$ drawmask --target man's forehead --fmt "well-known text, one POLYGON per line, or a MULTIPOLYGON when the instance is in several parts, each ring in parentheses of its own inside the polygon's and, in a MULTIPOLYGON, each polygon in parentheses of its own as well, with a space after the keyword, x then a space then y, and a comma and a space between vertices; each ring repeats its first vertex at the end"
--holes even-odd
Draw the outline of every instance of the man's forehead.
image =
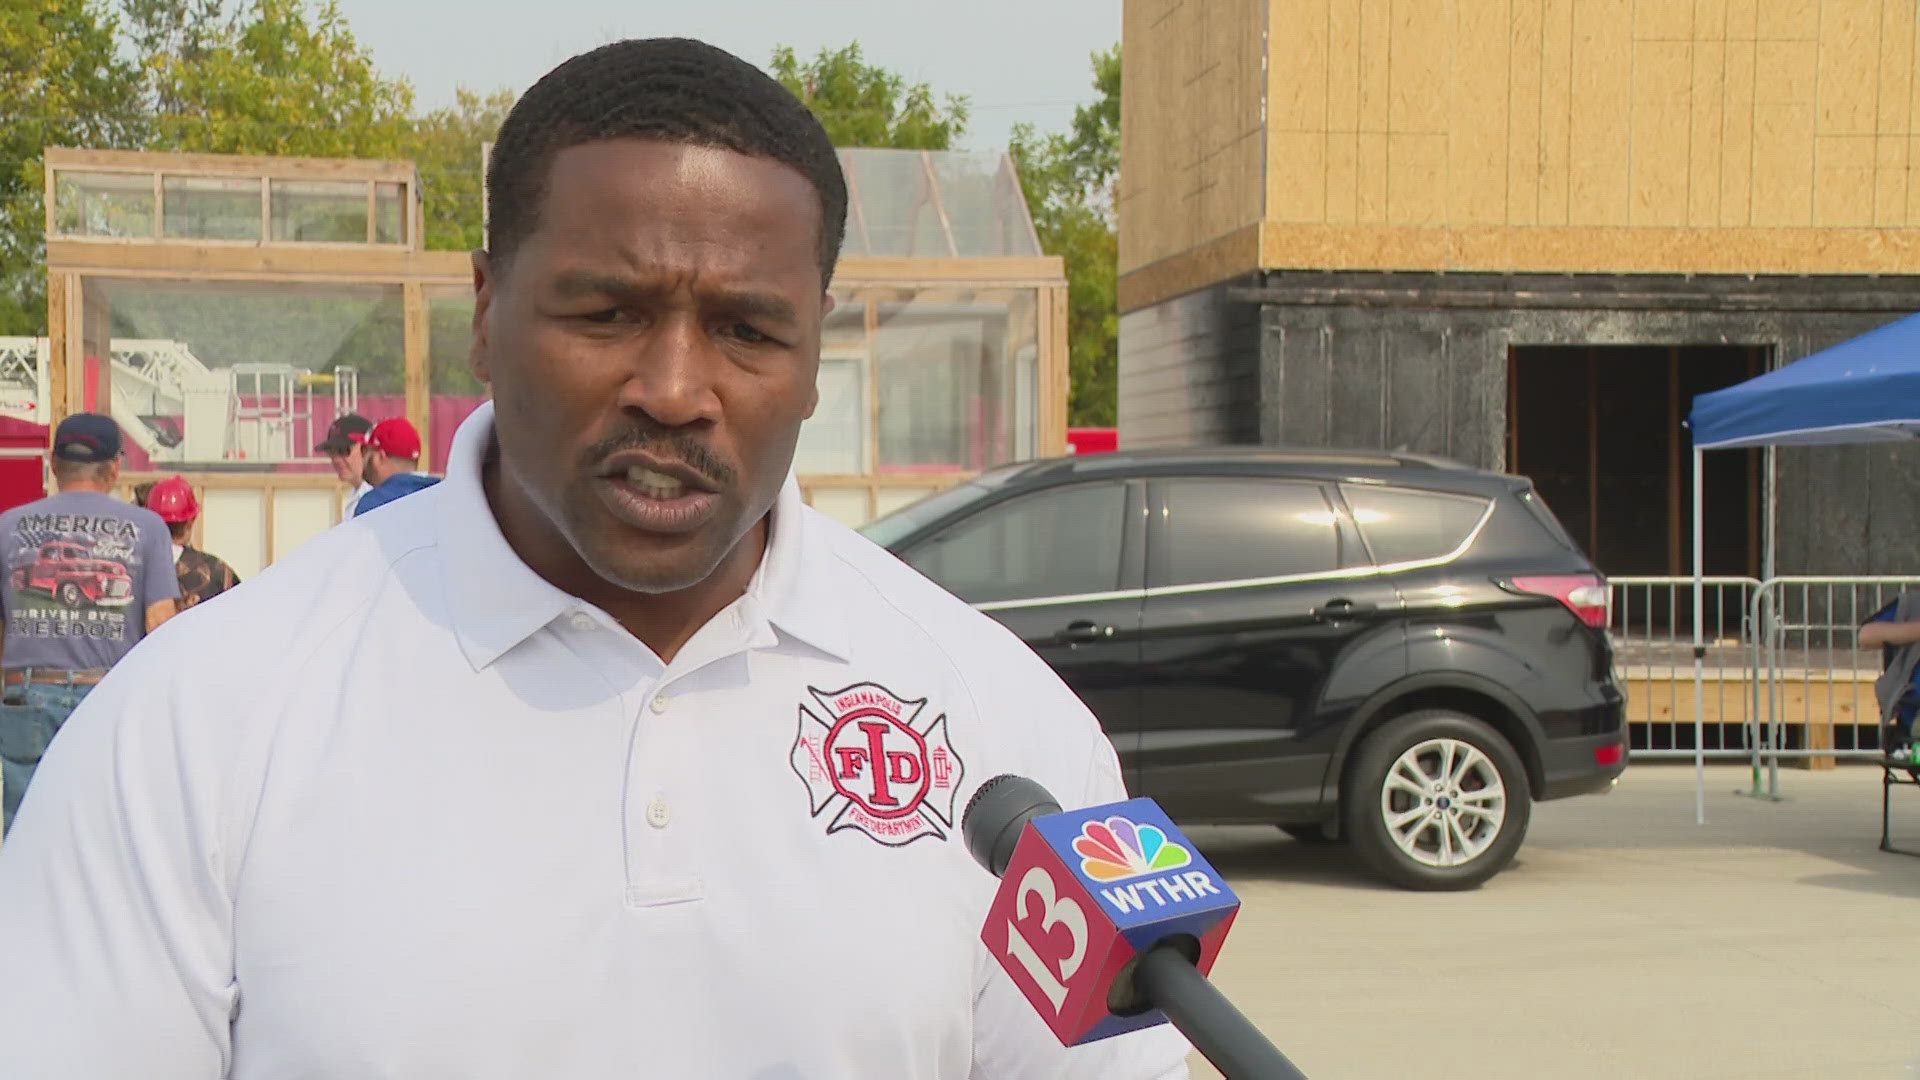
POLYGON ((660 227, 732 227, 770 238, 782 234, 810 242, 818 236, 822 214, 818 195, 808 178, 784 163, 715 146, 619 137, 582 143, 559 150, 551 162, 536 223, 577 227, 583 224, 642 224, 660 227))

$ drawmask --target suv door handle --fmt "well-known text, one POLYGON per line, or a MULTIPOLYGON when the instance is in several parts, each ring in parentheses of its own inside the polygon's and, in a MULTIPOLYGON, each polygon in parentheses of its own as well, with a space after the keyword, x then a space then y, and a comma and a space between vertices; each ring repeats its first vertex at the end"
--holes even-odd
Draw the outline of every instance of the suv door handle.
POLYGON ((1102 641, 1111 638, 1116 631, 1113 625, 1097 624, 1090 620, 1078 620, 1071 623, 1056 635, 1057 640, 1069 643, 1086 643, 1102 641))
POLYGON ((1377 605, 1370 602, 1357 603, 1345 598, 1337 598, 1314 610, 1312 614, 1316 620, 1323 622, 1334 622, 1362 618, 1374 614, 1377 610, 1377 605))

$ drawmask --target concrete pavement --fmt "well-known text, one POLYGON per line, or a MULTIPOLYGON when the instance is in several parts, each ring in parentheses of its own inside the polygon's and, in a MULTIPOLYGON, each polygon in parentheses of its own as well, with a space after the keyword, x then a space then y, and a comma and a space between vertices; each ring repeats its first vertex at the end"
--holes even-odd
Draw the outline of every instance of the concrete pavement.
MULTIPOLYGON (((1744 767, 1709 766, 1706 826, 1695 825, 1691 766, 1642 763, 1631 767, 1613 794, 1536 805, 1530 834, 1514 865, 1475 892, 1419 894, 1378 885, 1345 849, 1305 845, 1267 828, 1197 829, 1191 835, 1243 897, 1244 907, 1214 975, 1217 982, 1312 1080, 1433 1076, 1502 1078, 1814 1078, 1840 1080, 1920 1077, 1920 859, 1879 852, 1879 769, 1854 766, 1818 773, 1782 769, 1780 804, 1735 796, 1749 781, 1744 767)), ((1920 789, 1894 789, 1894 842, 1920 852, 1920 789)), ((1219 1075, 1196 1058, 1196 1078, 1219 1075)))

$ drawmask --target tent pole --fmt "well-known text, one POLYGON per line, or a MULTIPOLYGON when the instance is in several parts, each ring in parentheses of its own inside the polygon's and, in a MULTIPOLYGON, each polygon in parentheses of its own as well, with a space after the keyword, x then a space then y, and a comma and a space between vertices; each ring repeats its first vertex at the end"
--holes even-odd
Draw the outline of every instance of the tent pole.
POLYGON ((1703 617, 1704 580, 1703 557, 1703 451, 1696 446, 1693 452, 1693 650, 1696 804, 1696 824, 1704 825, 1704 659, 1705 651, 1703 617))

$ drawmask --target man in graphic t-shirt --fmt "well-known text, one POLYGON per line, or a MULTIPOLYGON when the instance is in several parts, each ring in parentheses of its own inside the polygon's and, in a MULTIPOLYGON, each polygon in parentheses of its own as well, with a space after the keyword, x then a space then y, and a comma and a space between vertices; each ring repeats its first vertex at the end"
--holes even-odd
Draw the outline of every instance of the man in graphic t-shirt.
POLYGON ((58 493, 0 514, 0 552, 8 579, 0 594, 4 631, 0 647, 0 831, 9 828, 41 755, 72 711, 114 663, 175 611, 179 590, 168 528, 156 513, 113 497, 122 451, 120 428, 109 416, 81 413, 62 420, 54 436, 51 464, 58 493))

